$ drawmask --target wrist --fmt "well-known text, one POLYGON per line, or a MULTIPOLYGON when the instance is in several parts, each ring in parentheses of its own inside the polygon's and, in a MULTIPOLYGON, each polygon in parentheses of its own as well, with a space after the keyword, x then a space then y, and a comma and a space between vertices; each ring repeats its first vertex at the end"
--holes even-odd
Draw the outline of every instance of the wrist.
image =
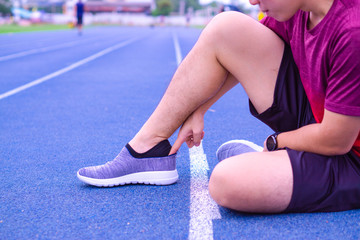
POLYGON ((195 110, 194 114, 197 115, 204 117, 208 109, 209 108, 203 107, 205 106, 200 106, 199 108, 195 110))
POLYGON ((287 147, 282 143, 284 142, 283 139, 283 135, 285 134, 281 133, 278 133, 277 138, 277 148, 280 149, 287 147))

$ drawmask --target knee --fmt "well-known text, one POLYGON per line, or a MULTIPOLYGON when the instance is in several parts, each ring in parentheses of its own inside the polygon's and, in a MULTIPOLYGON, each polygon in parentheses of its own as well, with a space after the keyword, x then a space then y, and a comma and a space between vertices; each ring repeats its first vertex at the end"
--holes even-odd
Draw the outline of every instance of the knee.
POLYGON ((247 24, 248 26, 249 21, 254 21, 253 19, 246 15, 242 13, 238 12, 223 12, 221 13, 216 15, 205 28, 202 35, 205 35, 207 39, 214 39, 218 40, 231 37, 233 35, 234 31, 234 25, 236 25, 236 29, 242 28, 246 28, 247 24))
POLYGON ((227 186, 228 179, 226 173, 222 167, 218 165, 214 168, 209 181, 209 191, 210 195, 215 202, 219 205, 223 207, 230 207, 230 204, 231 198, 226 186, 227 186))
POLYGON ((210 22, 208 26, 211 26, 215 24, 225 28, 231 28, 235 24, 240 24, 247 20, 251 19, 250 17, 240 12, 228 11, 230 12, 223 12, 216 15, 210 22))
MULTIPOLYGON (((236 158, 230 158, 222 161, 214 168, 209 181, 209 192, 214 201, 221 206, 243 212, 280 212, 286 209, 290 201, 292 193, 292 173, 290 161, 286 161, 286 167, 282 161, 268 161, 258 160, 257 155, 260 153, 249 153, 240 155, 236 158)), ((287 154, 286 151, 280 154, 287 154)))
POLYGON ((260 177, 257 179, 258 174, 253 171, 253 167, 246 164, 247 161, 243 161, 239 159, 235 162, 246 162, 243 164, 234 171, 234 170, 239 165, 233 165, 234 161, 228 159, 222 161, 214 168, 209 181, 209 191, 210 195, 217 204, 223 207, 245 212, 257 212, 260 208, 261 210, 264 203, 263 195, 266 195, 263 190, 264 188, 260 177))

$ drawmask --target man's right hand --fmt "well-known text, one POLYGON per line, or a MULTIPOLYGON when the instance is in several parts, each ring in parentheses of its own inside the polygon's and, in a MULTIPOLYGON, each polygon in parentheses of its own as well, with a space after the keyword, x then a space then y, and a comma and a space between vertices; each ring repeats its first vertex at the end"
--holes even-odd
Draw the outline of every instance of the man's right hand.
POLYGON ((190 148, 194 146, 199 146, 204 136, 204 115, 196 111, 190 115, 183 124, 181 128, 180 129, 178 136, 169 154, 170 155, 176 153, 184 142, 186 142, 188 147, 190 148))

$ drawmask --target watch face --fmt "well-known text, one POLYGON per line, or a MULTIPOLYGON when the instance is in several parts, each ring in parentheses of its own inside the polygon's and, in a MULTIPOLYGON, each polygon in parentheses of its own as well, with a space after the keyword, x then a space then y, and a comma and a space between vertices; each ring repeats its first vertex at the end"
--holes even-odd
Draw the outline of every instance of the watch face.
POLYGON ((270 136, 269 136, 266 142, 266 144, 268 151, 274 151, 276 148, 276 140, 274 136, 272 135, 270 136))

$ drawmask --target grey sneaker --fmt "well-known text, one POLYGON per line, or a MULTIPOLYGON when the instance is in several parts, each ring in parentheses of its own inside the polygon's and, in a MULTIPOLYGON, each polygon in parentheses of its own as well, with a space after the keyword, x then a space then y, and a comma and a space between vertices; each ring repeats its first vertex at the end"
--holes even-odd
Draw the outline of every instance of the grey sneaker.
POLYGON ((227 158, 245 153, 250 152, 258 152, 263 151, 263 148, 257 145, 256 144, 246 140, 231 140, 221 145, 216 152, 216 156, 219 162, 227 158))
POLYGON ((175 183, 178 179, 178 173, 176 169, 176 154, 164 157, 150 158, 134 158, 129 152, 125 146, 115 159, 103 165, 82 168, 77 173, 77 177, 82 181, 90 185, 101 187, 109 187, 128 184, 135 184, 139 183, 157 185, 167 185, 175 183))

